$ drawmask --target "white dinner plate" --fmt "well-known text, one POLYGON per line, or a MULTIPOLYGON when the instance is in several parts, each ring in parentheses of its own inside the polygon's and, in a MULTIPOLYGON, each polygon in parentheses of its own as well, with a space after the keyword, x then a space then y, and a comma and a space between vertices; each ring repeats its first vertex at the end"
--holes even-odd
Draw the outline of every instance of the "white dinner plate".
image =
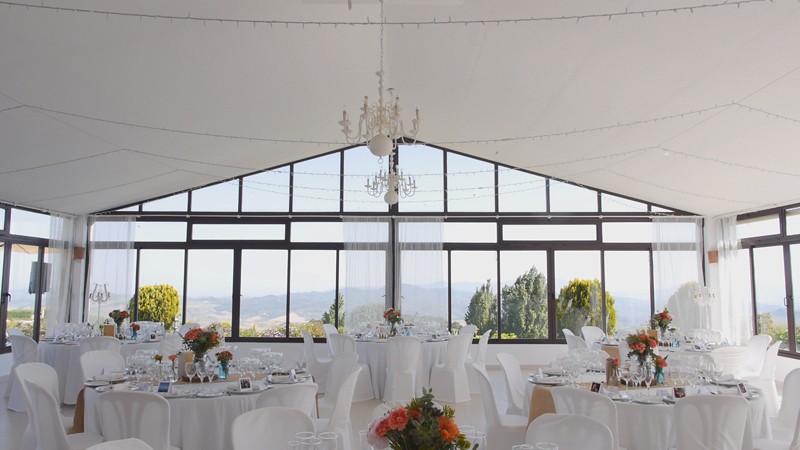
POLYGON ((661 398, 648 397, 645 397, 641 398, 634 398, 632 401, 635 403, 649 405, 656 405, 663 404, 663 399, 661 398))
POLYGON ((249 391, 240 391, 229 389, 227 392, 232 395, 243 395, 259 393, 264 391, 267 390, 267 387, 261 386, 253 386, 253 389, 249 391))
POLYGON ((535 384, 553 386, 560 386, 566 383, 563 380, 555 377, 551 378, 540 378, 532 377, 528 380, 535 384))
POLYGON ((746 381, 737 379, 732 379, 734 380, 726 380, 713 382, 711 383, 716 384, 721 386, 732 387, 736 387, 739 383, 743 383, 746 381))
POLYGON ((167 393, 163 393, 162 396, 166 399, 174 399, 187 398, 192 396, 192 394, 190 393, 171 394, 167 393))
POLYGON ((226 392, 200 392, 196 394, 197 397, 202 398, 213 398, 222 396, 226 395, 226 392))
POLYGON ((106 386, 110 384, 110 382, 109 381, 95 380, 89 380, 85 382, 85 386, 90 387, 97 387, 106 386))

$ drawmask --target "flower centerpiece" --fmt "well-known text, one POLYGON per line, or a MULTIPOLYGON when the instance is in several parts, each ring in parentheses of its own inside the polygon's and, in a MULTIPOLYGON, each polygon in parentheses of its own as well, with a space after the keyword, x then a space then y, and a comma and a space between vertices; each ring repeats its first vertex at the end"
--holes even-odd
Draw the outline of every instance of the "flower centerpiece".
MULTIPOLYGON (((433 403, 433 396, 430 390, 423 390, 424 396, 412 400, 407 406, 396 408, 383 417, 371 423, 368 432, 368 442, 375 448, 389 448, 393 450, 414 450, 419 449, 442 450, 470 449, 470 443, 460 431, 454 420, 454 410, 450 407, 445 405, 441 409, 433 403)), ((472 449, 478 449, 477 443, 472 449)))
POLYGON ((397 333, 397 325, 404 322, 400 312, 392 307, 384 312, 383 316, 385 320, 389 323, 390 327, 390 336, 395 336, 397 333))
POLYGON ((673 319, 673 316, 669 312, 666 306, 663 311, 655 314, 653 317, 652 321, 656 328, 660 330, 662 336, 665 334, 669 326, 673 319))
POLYGON ((668 356, 662 358, 660 355, 654 355, 653 360, 655 368, 655 379, 656 383, 661 385, 665 384, 665 375, 664 370, 668 365, 667 360, 668 356))
POLYGON ((120 339, 124 339, 125 335, 122 331, 122 325, 124 321, 130 317, 130 313, 126 310, 115 309, 108 314, 111 319, 113 320, 116 325, 116 336, 120 339))
POLYGON ((636 358, 640 365, 644 365, 648 359, 653 357, 658 344, 655 339, 652 338, 643 332, 631 334, 626 337, 626 342, 630 351, 627 355, 630 358, 636 358))
POLYGON ((233 355, 230 351, 225 350, 216 353, 216 360, 220 363, 219 368, 219 375, 220 379, 226 379, 229 374, 229 362, 233 359, 233 355))
POLYGON ((194 353, 194 360, 198 362, 203 361, 206 353, 210 350, 220 345, 220 337, 218 332, 214 329, 192 328, 183 335, 183 344, 186 348, 194 353))
POLYGON ((138 332, 141 328, 141 327, 138 323, 134 322, 130 324, 131 334, 131 338, 132 340, 136 340, 138 332))

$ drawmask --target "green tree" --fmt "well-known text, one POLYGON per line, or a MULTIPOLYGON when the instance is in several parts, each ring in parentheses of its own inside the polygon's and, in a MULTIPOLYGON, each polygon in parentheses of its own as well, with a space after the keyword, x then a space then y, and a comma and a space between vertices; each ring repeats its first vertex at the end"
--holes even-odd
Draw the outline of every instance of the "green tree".
MULTIPOLYGON (((602 290, 600 281, 596 279, 592 280, 575 278, 561 289, 556 304, 556 321, 558 329, 568 328, 579 336, 581 327, 590 325, 602 327, 603 323, 602 290)), ((607 292, 605 293, 607 322, 606 332, 611 335, 616 327, 616 313, 613 296, 607 292)))
POLYGON ((332 324, 337 326, 341 332, 343 327, 345 318, 344 303, 344 299, 343 294, 338 294, 337 298, 331 305, 328 311, 323 313, 321 320, 322 324, 332 324), (338 307, 338 321, 334 322, 333 318, 337 316, 336 312, 338 307))
POLYGON ((502 323, 502 333, 507 334, 513 334, 520 338, 546 338, 548 334, 547 319, 547 300, 546 277, 534 266, 524 274, 518 277, 512 285, 502 287, 502 301, 501 305, 502 323))
POLYGON ((497 300, 495 292, 492 287, 491 280, 487 280, 482 286, 478 287, 470 300, 465 317, 465 323, 476 325, 478 336, 489 330, 493 330, 497 331, 497 300))
MULTIPOLYGON (((171 329, 173 322, 179 311, 180 300, 178 292, 172 285, 164 284, 159 284, 155 285, 148 285, 139 287, 138 300, 138 320, 162 322, 167 330, 171 329)), ((133 310, 135 298, 130 300, 129 309, 133 310)))

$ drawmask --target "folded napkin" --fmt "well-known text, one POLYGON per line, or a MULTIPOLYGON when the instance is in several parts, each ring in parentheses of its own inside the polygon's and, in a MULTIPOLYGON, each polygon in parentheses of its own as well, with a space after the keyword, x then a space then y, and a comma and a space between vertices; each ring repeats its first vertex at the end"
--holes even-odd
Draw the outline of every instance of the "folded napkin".
POLYGON ((734 380, 734 378, 733 374, 724 374, 718 378, 718 381, 730 381, 734 380))

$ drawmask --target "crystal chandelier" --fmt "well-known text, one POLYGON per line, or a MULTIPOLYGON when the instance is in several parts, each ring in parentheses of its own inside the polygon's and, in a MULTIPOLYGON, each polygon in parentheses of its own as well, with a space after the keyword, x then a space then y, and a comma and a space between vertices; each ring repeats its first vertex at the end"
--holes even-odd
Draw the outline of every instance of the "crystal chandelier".
POLYGON ((111 297, 108 291, 108 283, 99 284, 101 283, 95 283, 92 292, 87 296, 91 303, 96 303, 98 308, 97 315, 97 322, 100 323, 100 308, 102 304, 107 302, 111 297))
POLYGON ((396 150, 397 139, 405 137, 415 138, 419 129, 420 119, 418 107, 412 122, 412 128, 406 133, 401 115, 402 109, 399 104, 399 97, 392 88, 388 89, 388 102, 385 97, 383 61, 384 51, 384 21, 383 0, 381 0, 380 47, 380 69, 376 74, 379 80, 378 87, 378 101, 370 104, 368 96, 364 96, 364 101, 358 121, 358 130, 355 134, 351 128, 347 110, 343 110, 343 118, 339 123, 348 143, 352 144, 367 142, 367 146, 372 154, 381 158, 388 156, 396 150))
POLYGON ((701 286, 697 288, 693 298, 694 302, 701 306, 707 306, 713 303, 716 299, 716 294, 714 290, 705 286, 701 286))
POLYGON ((416 191, 416 180, 411 176, 406 177, 401 169, 394 164, 394 158, 392 152, 389 155, 389 167, 386 172, 382 169, 370 179, 368 178, 365 186, 367 193, 376 198, 385 193, 384 200, 387 204, 392 205, 398 203, 400 197, 404 198, 413 196, 416 191))

